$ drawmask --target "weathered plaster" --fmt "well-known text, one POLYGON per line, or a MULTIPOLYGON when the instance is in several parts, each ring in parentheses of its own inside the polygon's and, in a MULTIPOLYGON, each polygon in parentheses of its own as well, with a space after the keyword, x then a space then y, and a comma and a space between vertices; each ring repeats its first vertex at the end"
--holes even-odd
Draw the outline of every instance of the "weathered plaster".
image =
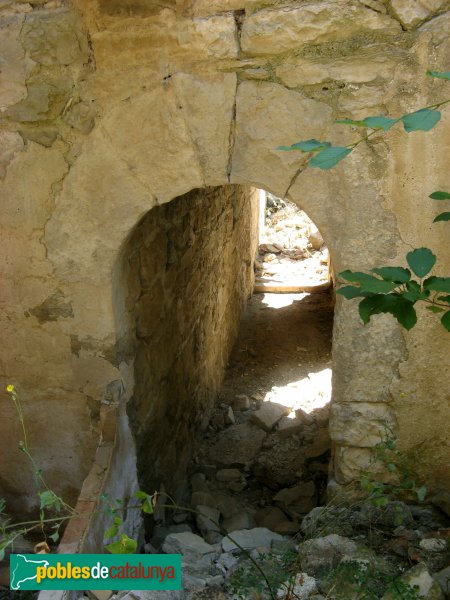
MULTIPOLYGON (((127 398, 133 394, 134 360, 120 341, 126 338, 128 323, 114 309, 127 293, 117 277, 118 259, 137 223, 154 207, 197 189, 234 183, 259 187, 292 198, 318 225, 331 249, 335 270, 404 263, 405 252, 413 246, 428 245, 440 256, 439 274, 444 274, 450 262, 445 224, 429 225, 437 209, 426 199, 431 190, 448 187, 449 109, 434 132, 407 135, 394 128, 378 142, 362 143, 344 163, 327 173, 305 168, 305 157, 277 151, 276 146, 311 137, 345 144, 357 136, 350 128, 330 126, 334 118, 345 116, 363 117, 371 113, 399 115, 445 97, 447 83, 424 77, 425 69, 449 70, 448 5, 437 0, 420 0, 412 12, 402 0, 364 3, 353 0, 302 3, 244 0, 149 3, 136 0, 105 2, 76 0, 63 6, 36 2, 3 4, 0 10, 2 55, 0 157, 2 261, 1 323, 4 342, 1 351, 1 382, 18 385, 38 462, 49 471, 49 482, 69 498, 75 496, 91 466, 98 439, 97 408, 109 383, 123 377, 127 398)), ((377 315, 365 329, 358 321, 355 303, 337 302, 334 335, 334 408, 330 431, 336 443, 334 473, 340 484, 355 478, 366 463, 385 417, 396 426, 403 448, 420 448, 423 471, 432 488, 448 487, 450 465, 446 462, 449 376, 444 367, 449 335, 430 323, 405 334, 390 318, 377 315)), ((8 416, 0 425, 0 449, 6 461, 1 474, 5 495, 17 498, 18 511, 32 506, 28 473, 17 455, 18 432, 7 396, 1 392, 8 416)), ((148 303, 164 307, 161 289, 148 303)))

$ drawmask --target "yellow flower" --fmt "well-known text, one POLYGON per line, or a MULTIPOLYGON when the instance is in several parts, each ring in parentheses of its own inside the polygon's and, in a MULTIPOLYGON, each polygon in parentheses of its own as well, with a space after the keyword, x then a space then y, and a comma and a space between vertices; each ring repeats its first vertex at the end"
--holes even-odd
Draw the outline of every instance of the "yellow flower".
POLYGON ((7 384, 6 390, 7 392, 12 393, 15 391, 14 385, 10 384, 8 386, 7 384))

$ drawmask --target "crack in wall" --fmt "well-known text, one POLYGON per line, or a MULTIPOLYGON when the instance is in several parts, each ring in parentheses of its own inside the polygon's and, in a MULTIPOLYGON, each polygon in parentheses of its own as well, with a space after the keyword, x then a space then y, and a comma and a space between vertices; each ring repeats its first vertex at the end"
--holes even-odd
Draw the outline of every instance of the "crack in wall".
POLYGON ((231 182, 231 176, 234 151, 236 140, 236 130, 237 122, 236 124, 237 110, 237 95, 239 83, 240 81, 236 80, 236 85, 231 119, 229 137, 229 151, 227 169, 227 178, 228 182, 231 182))

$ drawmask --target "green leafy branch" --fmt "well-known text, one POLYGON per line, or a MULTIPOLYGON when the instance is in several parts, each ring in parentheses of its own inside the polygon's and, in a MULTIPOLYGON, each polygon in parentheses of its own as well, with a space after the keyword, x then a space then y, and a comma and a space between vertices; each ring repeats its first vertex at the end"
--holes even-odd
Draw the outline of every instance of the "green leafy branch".
MULTIPOLYGON (((141 502, 136 506, 128 506, 127 509, 132 508, 139 508, 146 514, 153 514, 157 501, 158 496, 165 495, 169 500, 171 504, 162 504, 160 508, 166 508, 174 510, 180 510, 201 516, 215 525, 222 535, 229 538, 246 556, 253 564, 263 578, 268 589, 271 600, 276 600, 276 596, 268 576, 259 563, 251 556, 250 552, 246 549, 238 542, 221 526, 219 522, 198 510, 178 505, 172 497, 168 493, 156 492, 153 494, 149 494, 144 491, 140 490, 135 493, 135 498, 141 502)), ((123 524, 123 520, 116 516, 111 527, 104 534, 105 539, 116 538, 119 534, 119 539, 108 544, 104 547, 111 553, 118 554, 132 553, 136 551, 137 546, 137 542, 124 533, 120 533, 120 528, 123 524)), ((118 512, 123 508, 117 507, 112 510, 118 512)))
MULTIPOLYGON (((403 327, 409 330, 417 324, 417 315, 414 305, 418 302, 425 303, 428 310, 434 313, 441 313, 441 323, 446 330, 450 332, 450 277, 427 276, 435 266, 437 258, 430 249, 422 247, 409 252, 406 256, 406 261, 410 269, 399 266, 388 266, 371 269, 370 273, 358 272, 347 270, 340 273, 339 277, 352 284, 340 288, 336 292, 348 299, 363 298, 359 305, 359 313, 363 323, 367 324, 373 315, 383 313, 391 313, 403 327), (419 279, 412 279, 413 274, 419 279)), ((445 200, 450 199, 450 193, 439 191, 431 194, 430 198, 437 200, 445 200)), ((445 212, 438 215, 433 221, 446 221, 450 219, 450 213, 445 212)))
POLYGON ((62 524, 76 514, 73 508, 69 505, 50 488, 43 476, 42 471, 38 466, 29 445, 23 410, 18 393, 14 385, 10 384, 5 389, 12 399, 22 431, 22 438, 19 442, 19 448, 25 455, 33 468, 39 503, 39 519, 16 524, 12 524, 5 514, 6 503, 0 498, 0 561, 4 557, 6 548, 12 545, 18 536, 25 535, 36 528, 40 528, 45 539, 51 539, 55 544, 60 538, 59 530, 62 524), (51 533, 47 533, 50 526, 51 533))
MULTIPOLYGON (((304 153, 309 153, 313 154, 308 162, 309 166, 326 170, 330 169, 345 158, 360 144, 379 132, 386 132, 398 123, 402 123, 405 131, 408 133, 416 131, 429 131, 441 120, 441 113, 438 108, 450 103, 450 98, 396 118, 384 116, 373 116, 360 120, 345 118, 336 120, 335 124, 349 125, 363 128, 367 131, 357 140, 344 146, 333 146, 330 142, 313 139, 296 142, 290 146, 279 146, 277 150, 288 151, 298 150, 304 153), (368 134, 367 129, 371 130, 368 134)), ((450 80, 450 71, 446 72, 426 71, 428 76, 445 80, 450 80)))
MULTIPOLYGON (((368 494, 369 499, 374 506, 380 508, 387 506, 390 500, 396 499, 424 501, 427 493, 426 485, 417 485, 411 469, 411 459, 403 452, 397 449, 396 441, 391 430, 386 428, 386 437, 375 446, 374 460, 378 461, 395 479, 395 482, 388 482, 375 478, 369 469, 363 472, 360 481, 361 489, 368 494)), ((401 508, 395 516, 394 521, 397 526, 403 523, 404 514, 401 508)))

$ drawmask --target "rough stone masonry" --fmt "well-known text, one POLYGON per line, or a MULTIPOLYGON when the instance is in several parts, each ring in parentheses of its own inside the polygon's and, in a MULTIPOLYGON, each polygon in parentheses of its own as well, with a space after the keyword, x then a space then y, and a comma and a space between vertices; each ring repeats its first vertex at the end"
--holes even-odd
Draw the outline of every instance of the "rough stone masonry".
MULTIPOLYGON (((276 146, 314 137, 344 144, 355 136, 351 129, 331 125, 335 117, 404 113, 448 97, 448 83, 425 77, 426 69, 449 70, 450 3, 444 0, 280 0, 1 0, 0 5, 0 96, 1 258, 1 389, 14 382, 23 401, 31 445, 50 483, 69 500, 75 498, 92 463, 99 436, 99 404, 110 401, 110 389, 119 389, 129 405, 139 450, 144 423, 170 432, 164 442, 148 440, 148 455, 175 465, 185 460, 182 438, 191 440, 213 399, 236 328, 236 319, 251 286, 252 221, 250 187, 261 188, 296 202, 315 221, 330 249, 335 270, 368 268, 382 264, 400 264, 410 247, 429 246, 439 257, 440 276, 450 264, 446 224, 430 225, 436 209, 426 198, 435 189, 449 189, 448 150, 450 111, 444 108, 442 121, 432 132, 407 135, 395 128, 381 138, 360 145, 345 162, 326 173, 304 168, 306 158, 277 151, 276 146), (204 372, 196 365, 180 405, 172 396, 170 412, 161 409, 162 386, 171 381, 169 364, 177 364, 178 374, 190 371, 189 344, 196 345, 204 372), (162 255, 152 286, 145 278, 135 287, 136 272, 162 255), (176 263, 188 275, 181 289, 176 284, 176 263), (211 243, 224 262, 211 265, 211 243), (169 313, 163 330, 157 316, 169 313), (213 206, 207 210, 197 205, 200 198, 213 206), (132 338, 141 350, 129 353, 132 338), (127 300, 138 292, 133 311, 127 300), (171 263, 169 237, 176 252, 171 263), (148 332, 156 321, 158 335, 148 332), (123 264, 134 252, 138 258, 123 264)), ((367 328, 359 323, 355 303, 337 301, 333 348, 333 404, 330 427, 334 450, 331 478, 338 486, 357 478, 387 426, 394 429, 404 450, 417 450, 417 465, 431 490, 450 490, 448 336, 430 314, 410 333, 403 332, 388 316, 376 316, 367 328)), ((32 474, 17 451, 20 429, 6 394, 2 392, 0 492, 22 513, 32 508, 32 474)))

